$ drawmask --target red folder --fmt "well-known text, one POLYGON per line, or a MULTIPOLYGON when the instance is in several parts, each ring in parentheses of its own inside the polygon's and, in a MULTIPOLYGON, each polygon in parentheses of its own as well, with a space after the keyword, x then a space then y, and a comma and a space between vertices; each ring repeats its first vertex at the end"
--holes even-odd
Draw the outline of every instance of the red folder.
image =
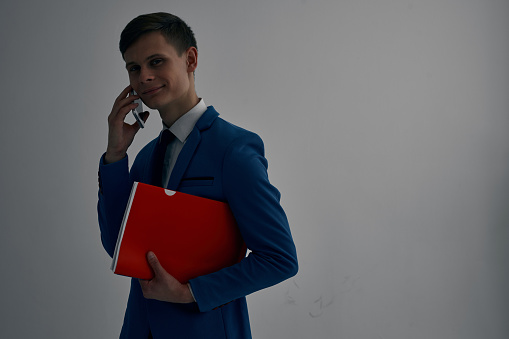
POLYGON ((145 256, 148 251, 153 251, 164 268, 180 282, 184 283, 195 277, 214 272, 239 262, 246 254, 246 247, 228 204, 217 201, 170 190, 146 184, 135 182, 125 212, 118 238, 111 268, 116 274, 149 280, 154 276, 145 256))

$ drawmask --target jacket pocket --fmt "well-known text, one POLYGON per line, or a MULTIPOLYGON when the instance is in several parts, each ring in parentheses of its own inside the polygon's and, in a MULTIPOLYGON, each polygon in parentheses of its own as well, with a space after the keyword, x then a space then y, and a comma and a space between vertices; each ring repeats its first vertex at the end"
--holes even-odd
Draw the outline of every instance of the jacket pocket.
POLYGON ((180 183, 179 187, 199 186, 212 186, 214 182, 214 177, 191 177, 187 178, 183 178, 180 183))

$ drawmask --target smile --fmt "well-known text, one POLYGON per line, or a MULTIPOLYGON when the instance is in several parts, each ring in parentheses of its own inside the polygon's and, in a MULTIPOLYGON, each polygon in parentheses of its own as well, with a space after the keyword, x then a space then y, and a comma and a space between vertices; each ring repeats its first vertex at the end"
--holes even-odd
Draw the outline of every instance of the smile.
POLYGON ((154 87, 142 92, 142 94, 146 95, 150 95, 154 94, 162 88, 164 87, 164 85, 159 87, 154 87))

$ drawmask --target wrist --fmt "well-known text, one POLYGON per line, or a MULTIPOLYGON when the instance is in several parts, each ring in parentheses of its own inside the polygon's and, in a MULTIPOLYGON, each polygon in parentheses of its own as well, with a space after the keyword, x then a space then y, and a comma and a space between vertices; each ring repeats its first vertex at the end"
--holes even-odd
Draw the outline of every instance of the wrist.
POLYGON ((194 302, 194 298, 190 288, 189 284, 182 284, 182 293, 181 295, 183 304, 188 304, 194 302))
POLYGON ((107 164, 113 163, 118 161, 124 158, 126 154, 124 151, 124 153, 120 152, 115 152, 109 151, 107 150, 104 157, 104 163, 107 164))

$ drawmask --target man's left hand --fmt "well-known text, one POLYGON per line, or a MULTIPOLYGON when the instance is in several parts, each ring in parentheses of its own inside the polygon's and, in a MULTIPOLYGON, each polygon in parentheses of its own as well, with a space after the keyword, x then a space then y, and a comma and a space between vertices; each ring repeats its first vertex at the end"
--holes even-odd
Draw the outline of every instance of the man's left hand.
POLYGON ((161 265, 154 253, 150 251, 147 254, 147 260, 154 273, 154 277, 150 280, 138 279, 145 298, 175 303, 190 303, 195 301, 191 293, 190 288, 187 284, 182 284, 165 270, 161 265))

